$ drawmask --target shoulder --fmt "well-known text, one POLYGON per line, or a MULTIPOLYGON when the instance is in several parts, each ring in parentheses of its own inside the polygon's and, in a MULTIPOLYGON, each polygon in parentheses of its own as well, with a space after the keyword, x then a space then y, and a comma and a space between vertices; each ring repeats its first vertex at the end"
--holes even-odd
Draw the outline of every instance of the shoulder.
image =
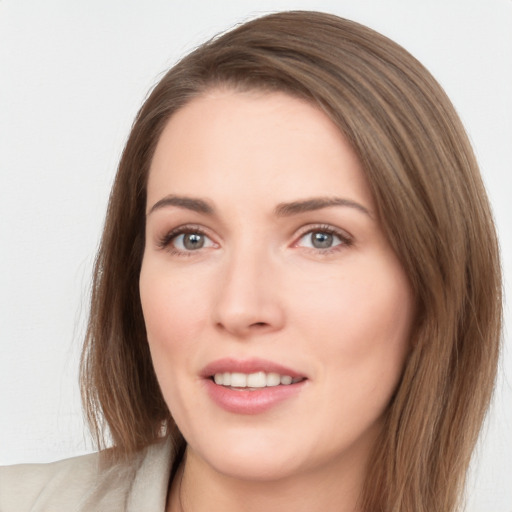
POLYGON ((128 461, 107 466, 103 463, 103 459, 98 453, 76 457, 48 464, 28 464, 0 467, 0 512, 52 512, 57 510, 65 512, 85 512, 146 510, 146 505, 150 504, 155 507, 165 503, 169 479, 171 460, 168 443, 160 442, 141 451, 128 461))
POLYGON ((75 497, 91 486, 97 476, 99 468, 99 454, 90 454, 45 464, 23 464, 11 466, 0 467, 0 510, 8 512, 12 510, 23 511, 32 509, 38 502, 43 503, 50 494, 60 493, 63 500, 75 497))

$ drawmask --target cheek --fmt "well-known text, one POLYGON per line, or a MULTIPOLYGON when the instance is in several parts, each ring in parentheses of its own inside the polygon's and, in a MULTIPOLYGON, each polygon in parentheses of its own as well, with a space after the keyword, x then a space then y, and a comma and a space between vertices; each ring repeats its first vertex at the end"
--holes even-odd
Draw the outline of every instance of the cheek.
POLYGON ((139 284, 141 300, 149 347, 154 369, 165 400, 175 420, 183 422, 183 413, 194 404, 195 396, 188 396, 184 383, 190 380, 190 368, 200 342, 200 333, 206 321, 208 308, 205 300, 199 300, 205 290, 199 290, 196 283, 185 277, 179 279, 180 272, 170 272, 166 266, 151 260, 143 262, 139 284))
POLYGON ((298 332, 307 333, 307 339, 315 345, 315 355, 322 358, 323 367, 319 370, 329 389, 338 389, 340 393, 348 393, 347 402, 365 401, 374 404, 377 410, 385 407, 392 395, 401 376, 405 359, 409 350, 411 326, 414 315, 412 293, 408 282, 398 263, 381 260, 371 260, 352 266, 346 265, 342 274, 332 275, 319 286, 314 287, 306 300, 296 301, 298 332))
POLYGON ((347 353, 367 353, 371 347, 377 348, 381 346, 392 350, 393 345, 405 343, 408 338, 413 313, 412 308, 413 300, 408 282, 400 267, 393 265, 385 265, 378 262, 348 266, 337 274, 333 273, 319 281, 307 283, 307 293, 295 293, 297 299, 293 308, 300 313, 296 318, 302 318, 304 322, 315 329, 331 333, 325 337, 334 341, 333 346, 340 350, 347 349, 347 353))
POLYGON ((185 345, 178 340, 193 340, 202 327, 207 317, 207 306, 204 299, 204 289, 199 293, 197 282, 189 280, 186 275, 180 276, 180 272, 171 272, 162 265, 144 262, 142 266, 139 286, 142 306, 149 344, 152 350, 181 351, 185 345), (202 294, 204 300, 198 300, 202 294))
POLYGON ((183 384, 190 379, 190 362, 197 352, 201 331, 206 320, 208 308, 204 300, 200 302, 197 285, 185 277, 180 280, 178 272, 170 272, 166 266, 151 260, 143 262, 139 285, 142 306, 151 356, 155 372, 166 403, 176 421, 186 425, 187 410, 194 409, 196 397, 189 394, 183 384))

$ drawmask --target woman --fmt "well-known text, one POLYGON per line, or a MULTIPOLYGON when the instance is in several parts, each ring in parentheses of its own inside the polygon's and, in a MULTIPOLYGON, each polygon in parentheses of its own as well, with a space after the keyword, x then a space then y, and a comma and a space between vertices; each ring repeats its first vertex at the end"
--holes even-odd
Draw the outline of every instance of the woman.
POLYGON ((119 166, 95 271, 89 326, 82 362, 83 393, 88 417, 100 447, 110 436, 113 447, 94 455, 45 466, 9 468, 1 475, 0 510, 170 510, 271 510, 452 511, 458 503, 467 467, 492 391, 498 355, 501 313, 500 277, 497 244, 489 207, 470 145, 451 104, 429 73, 401 47, 365 27, 327 14, 290 11, 257 19, 206 43, 173 67, 155 88, 137 116, 119 166))

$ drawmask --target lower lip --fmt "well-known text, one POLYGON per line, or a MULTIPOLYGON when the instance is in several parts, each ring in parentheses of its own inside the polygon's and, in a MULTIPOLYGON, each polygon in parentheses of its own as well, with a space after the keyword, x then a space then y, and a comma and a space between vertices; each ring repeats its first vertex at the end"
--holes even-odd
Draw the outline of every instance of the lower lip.
POLYGON ((211 379, 207 379, 205 382, 208 394, 215 403, 226 411, 234 413, 252 415, 262 413, 295 396, 300 392, 306 381, 304 380, 294 384, 268 387, 251 390, 234 390, 217 384, 211 379))

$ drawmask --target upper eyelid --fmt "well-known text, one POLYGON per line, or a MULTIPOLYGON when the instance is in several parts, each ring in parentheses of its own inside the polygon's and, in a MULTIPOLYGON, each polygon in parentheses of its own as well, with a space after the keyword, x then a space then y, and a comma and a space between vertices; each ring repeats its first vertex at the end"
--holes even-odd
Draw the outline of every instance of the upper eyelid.
POLYGON ((347 230, 333 226, 329 224, 313 224, 304 226, 297 231, 296 237, 301 237, 311 232, 317 231, 320 232, 325 231, 339 236, 344 239, 352 240, 354 238, 347 230))
POLYGON ((168 234, 178 234, 190 232, 196 232, 207 235, 210 231, 209 229, 201 225, 197 224, 191 224, 185 223, 172 228, 165 231, 167 235, 168 234))
MULTIPOLYGON (((221 237, 215 234, 208 228, 199 224, 193 223, 188 224, 186 223, 165 231, 163 234, 156 237, 158 245, 162 247, 170 243, 172 239, 182 234, 196 232, 209 238, 216 244, 221 237)), ((338 236, 343 240, 352 242, 354 237, 346 230, 326 223, 314 223, 307 224, 295 230, 293 237, 292 245, 295 245, 302 237, 311 232, 318 231, 323 231, 331 233, 338 236)))
POLYGON ((301 249, 309 252, 312 251, 316 254, 326 256, 335 252, 337 252, 341 249, 345 249, 354 245, 354 237, 344 229, 338 228, 331 225, 321 224, 323 225, 316 225, 304 226, 304 229, 300 233, 296 235, 291 247, 295 249, 301 249), (340 240, 340 243, 336 244, 331 247, 323 248, 317 248, 304 246, 300 245, 300 241, 307 235, 316 232, 326 232, 336 237, 340 240))
POLYGON ((162 235, 157 235, 156 239, 158 247, 164 247, 168 245, 175 238, 181 235, 188 233, 198 233, 207 237, 215 243, 214 238, 211 236, 210 231, 202 226, 194 224, 183 224, 169 230, 164 231, 162 235))

